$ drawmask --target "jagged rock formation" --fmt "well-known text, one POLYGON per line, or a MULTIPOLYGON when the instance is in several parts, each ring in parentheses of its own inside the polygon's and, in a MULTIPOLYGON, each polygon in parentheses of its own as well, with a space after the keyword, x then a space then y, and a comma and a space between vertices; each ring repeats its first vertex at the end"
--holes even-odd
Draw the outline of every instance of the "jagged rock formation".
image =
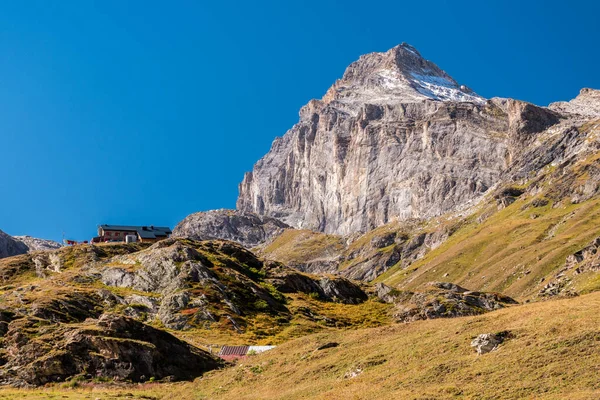
POLYGON ((277 219, 258 215, 253 213, 234 210, 221 209, 195 213, 188 216, 175 227, 173 231, 173 237, 187 237, 199 240, 209 240, 218 239, 229 240, 237 242, 248 248, 251 248, 263 243, 280 233, 289 226, 277 219))
POLYGON ((381 283, 377 284, 375 288, 378 297, 383 301, 396 305, 395 319, 400 322, 410 322, 418 320, 476 315, 495 310, 511 305, 518 304, 513 298, 496 293, 490 293, 471 291, 452 283, 444 282, 430 282, 428 290, 417 292, 399 291, 381 283))
POLYGON ((16 236, 13 238, 23 243, 28 247, 28 251, 30 252, 34 251, 51 250, 60 248, 62 245, 56 241, 44 239, 35 238, 30 236, 24 235, 26 236, 16 236))
POLYGON ((294 293, 298 292, 318 295, 321 299, 340 302, 348 304, 358 304, 367 300, 368 296, 360 287, 346 279, 337 277, 323 277, 316 279, 312 276, 297 272, 293 272, 279 264, 270 264, 267 281, 282 293, 294 293))
POLYGON ((89 319, 77 324, 53 324, 47 320, 5 312, 0 312, 0 318, 4 319, 2 333, 2 347, 0 354, 0 384, 19 386, 36 385, 64 381, 69 378, 79 375, 89 379, 96 378, 105 378, 123 381, 143 382, 152 379, 191 380, 205 372, 222 366, 222 362, 208 353, 178 339, 170 334, 126 317, 110 314, 106 314, 97 319, 89 319))
POLYGON ((589 88, 583 88, 578 96, 574 99, 568 102, 558 102, 550 104, 549 108, 562 114, 571 114, 570 117, 578 117, 586 119, 593 118, 598 118, 600 115, 600 91, 589 88))
POLYGON ((553 111, 515 100, 495 99, 487 101, 456 82, 432 63, 423 59, 417 51, 404 43, 386 52, 365 55, 348 67, 342 79, 335 83, 322 100, 312 100, 300 111, 300 121, 281 138, 276 139, 271 149, 243 179, 237 205, 238 209, 278 218, 292 226, 330 233, 345 234, 367 231, 395 219, 428 218, 463 207, 495 185, 524 147, 535 140, 535 134, 559 122, 561 115, 553 111))

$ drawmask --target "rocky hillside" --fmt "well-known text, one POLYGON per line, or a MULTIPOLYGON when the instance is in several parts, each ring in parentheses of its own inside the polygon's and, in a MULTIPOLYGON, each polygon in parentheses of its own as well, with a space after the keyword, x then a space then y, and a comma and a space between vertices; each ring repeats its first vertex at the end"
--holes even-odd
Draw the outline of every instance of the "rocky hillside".
POLYGON ((222 364, 194 345, 229 344, 275 343, 316 331, 354 326, 378 326, 391 322, 388 305, 369 298, 364 288, 344 278, 302 273, 275 262, 264 262, 239 245, 224 241, 197 241, 189 239, 167 239, 151 246, 139 243, 71 246, 52 251, 42 251, 0 259, 0 384, 36 385, 67 380, 79 375, 84 379, 115 379, 120 381, 173 380, 192 379, 206 371, 218 367, 222 364), (175 335, 166 334, 165 327, 175 335), (180 340, 185 337, 191 344, 180 340))
POLYGON ((383 285, 360 284, 339 276, 310 274, 298 271, 278 262, 264 261, 240 245, 227 241, 198 241, 187 238, 170 238, 151 245, 141 243, 121 244, 80 245, 4 258, 0 262, 0 384, 22 385, 39 385, 78 378, 83 380, 104 379, 139 382, 150 380, 189 380, 223 364, 199 348, 209 349, 227 344, 267 344, 280 343, 316 332, 387 325, 393 322, 478 314, 514 304, 512 300, 498 294, 470 292, 451 284, 441 284, 427 291, 399 291, 383 285))
POLYGON ((597 399, 599 391, 597 373, 600 357, 599 323, 600 292, 560 301, 544 302, 502 309, 489 314, 448 320, 430 320, 379 328, 317 334, 286 343, 273 352, 261 354, 232 369, 227 369, 178 389, 174 395, 185 400, 198 396, 213 399, 342 399, 445 399, 495 399, 502 400, 525 399, 597 399), (503 338, 490 353, 479 355, 473 340, 483 335, 503 338))
POLYGON ((426 219, 465 207, 499 182, 517 158, 539 133, 560 122, 565 116, 557 111, 565 108, 557 106, 555 111, 515 100, 499 99, 486 100, 456 82, 432 63, 426 60, 411 46, 402 44, 384 53, 367 54, 352 64, 321 100, 313 100, 300 110, 300 121, 282 137, 275 140, 271 149, 243 179, 237 205, 238 209, 277 218, 294 227, 344 235, 367 231, 394 220, 426 219))
POLYGON ((276 219, 244 211, 221 209, 195 213, 188 216, 175 227, 173 231, 173 237, 187 237, 199 240, 211 240, 215 239, 230 240, 239 243, 248 248, 252 248, 265 242, 282 232, 286 228, 290 228, 286 224, 276 219))

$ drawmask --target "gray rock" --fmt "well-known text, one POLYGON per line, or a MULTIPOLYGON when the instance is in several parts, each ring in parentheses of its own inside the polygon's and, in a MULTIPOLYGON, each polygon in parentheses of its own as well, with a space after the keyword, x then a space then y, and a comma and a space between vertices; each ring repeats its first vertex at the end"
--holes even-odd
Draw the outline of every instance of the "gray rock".
POLYGON ((222 366, 222 361, 213 357, 208 353, 178 339, 170 334, 126 317, 110 314, 105 314, 96 319, 88 319, 85 326, 70 324, 52 324, 39 319, 24 317, 11 320, 3 340, 3 345, 11 355, 0 370, 0 384, 21 386, 26 385, 40 385, 64 381, 74 376, 103 377, 121 381, 143 382, 152 378, 159 379, 192 380, 205 372, 222 366), (43 335, 45 340, 31 340, 24 332, 33 337, 43 335))
POLYGON ((230 240, 241 244, 245 247, 250 248, 255 247, 267 241, 280 233, 289 226, 277 219, 258 215, 253 213, 233 210, 220 209, 192 214, 187 217, 176 226, 173 231, 173 237, 189 237, 198 240, 210 240, 219 239, 230 240))
POLYGON ((432 289, 418 292, 410 292, 384 293, 383 298, 396 305, 395 319, 400 322, 410 322, 419 320, 477 315, 487 312, 497 310, 512 305, 519 304, 513 299, 498 293, 469 291, 457 285, 450 283, 434 282, 429 284, 432 289))
POLYGON ((478 335, 471 343, 471 347, 473 347, 477 352, 480 355, 488 353, 497 349, 500 344, 504 342, 504 337, 501 335, 490 333, 478 335))
POLYGON ((325 297, 333 300, 334 301, 338 301, 349 304, 358 304, 367 300, 367 295, 355 284, 343 278, 332 278, 324 277, 319 280, 319 284, 325 297))
POLYGON ((321 277, 298 272, 276 263, 272 263, 267 266, 268 276, 267 281, 282 293, 296 293, 315 294, 324 300, 344 303, 347 304, 358 304, 367 300, 368 296, 359 286, 347 279, 339 277, 321 277))

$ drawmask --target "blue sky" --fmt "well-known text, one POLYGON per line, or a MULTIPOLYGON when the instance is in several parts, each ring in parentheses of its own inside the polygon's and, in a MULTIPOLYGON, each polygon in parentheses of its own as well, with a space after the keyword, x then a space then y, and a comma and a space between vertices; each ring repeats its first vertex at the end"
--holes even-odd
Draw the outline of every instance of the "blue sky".
POLYGON ((22 234, 55 239, 63 236, 83 240, 94 235, 97 223, 174 225, 192 211, 235 207, 237 186, 246 171, 268 150, 273 139, 284 134, 297 120, 299 108, 313 98, 320 98, 350 62, 365 53, 385 50, 407 41, 456 79, 486 97, 513 97, 542 105, 575 97, 582 87, 600 88, 598 3, 590 1, 428 1, 327 1, 96 1, 0 1, 0 158, 2 169, 0 184, 0 229, 14 235, 22 234))

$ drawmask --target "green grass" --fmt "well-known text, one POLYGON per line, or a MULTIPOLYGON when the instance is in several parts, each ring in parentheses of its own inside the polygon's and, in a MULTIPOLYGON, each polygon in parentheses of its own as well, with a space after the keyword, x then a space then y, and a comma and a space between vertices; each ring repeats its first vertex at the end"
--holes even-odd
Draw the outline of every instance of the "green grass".
POLYGON ((553 208, 551 203, 541 207, 525 207, 531 199, 523 198, 494 214, 481 224, 473 217, 443 244, 403 271, 398 265, 377 279, 382 282, 402 288, 415 289, 431 281, 450 281, 474 290, 498 291, 520 299, 532 298, 543 285, 541 280, 550 278, 564 263, 567 256, 584 247, 600 234, 600 200, 593 200, 580 204, 563 205, 553 208))

